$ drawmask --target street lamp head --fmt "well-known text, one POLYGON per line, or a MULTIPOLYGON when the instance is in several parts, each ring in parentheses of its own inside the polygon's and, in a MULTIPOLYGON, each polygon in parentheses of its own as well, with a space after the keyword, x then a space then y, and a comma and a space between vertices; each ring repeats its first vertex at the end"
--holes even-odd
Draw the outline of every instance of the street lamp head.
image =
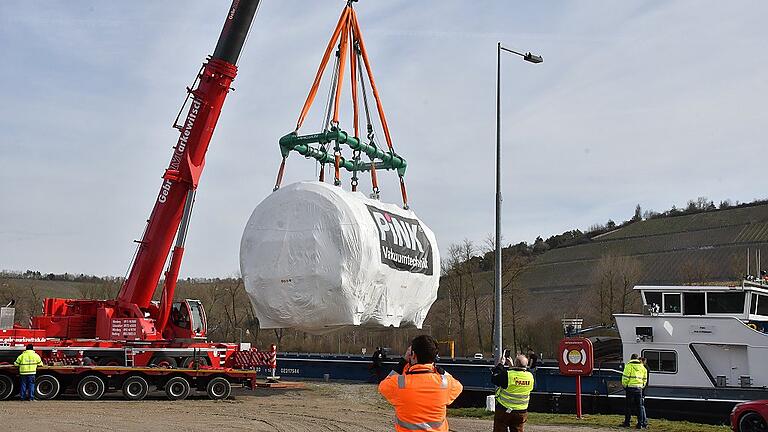
POLYGON ((500 57, 501 51, 505 51, 510 53, 515 54, 521 57, 526 61, 533 63, 542 63, 543 59, 541 56, 535 55, 530 52, 524 54, 505 47, 499 42, 497 45, 497 49, 500 57))
POLYGON ((533 63, 541 63, 543 62, 543 58, 541 56, 535 55, 529 52, 523 56, 524 60, 533 63))

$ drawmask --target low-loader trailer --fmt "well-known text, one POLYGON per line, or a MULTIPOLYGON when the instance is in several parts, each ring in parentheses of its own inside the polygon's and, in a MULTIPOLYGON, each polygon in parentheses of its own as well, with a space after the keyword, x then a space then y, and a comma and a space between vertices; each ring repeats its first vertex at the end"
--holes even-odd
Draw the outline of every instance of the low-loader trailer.
MULTIPOLYGON (((233 387, 256 388, 256 372, 252 370, 244 370, 209 368, 201 369, 180 368, 176 369, 144 367, 108 366, 57 366, 39 366, 36 378, 35 398, 41 400, 53 399, 66 392, 75 393, 83 400, 99 400, 106 392, 121 391, 124 398, 128 400, 142 400, 152 391, 163 391, 169 400, 183 400, 195 392, 205 392, 210 399, 225 399, 230 396, 233 387)), ((11 365, 0 366, 0 400, 9 398, 19 387, 18 369, 11 365)))

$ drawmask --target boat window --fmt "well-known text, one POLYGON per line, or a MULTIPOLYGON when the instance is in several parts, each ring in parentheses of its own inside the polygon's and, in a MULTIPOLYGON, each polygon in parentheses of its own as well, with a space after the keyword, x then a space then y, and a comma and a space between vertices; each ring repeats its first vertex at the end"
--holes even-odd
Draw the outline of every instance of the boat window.
POLYGON ((707 313, 744 313, 744 307, 745 293, 741 292, 709 292, 707 295, 707 313))
POLYGON ((683 315, 705 315, 705 297, 704 293, 699 293, 687 292, 683 294, 683 315))
POLYGON ((677 373, 677 355, 675 351, 644 350, 643 349, 642 355, 647 361, 647 367, 650 372, 669 373, 677 373))
POLYGON ((756 314, 757 312, 758 294, 752 292, 751 299, 750 314, 756 314))
POLYGON ((758 295, 759 299, 757 306, 757 314, 761 315, 765 315, 768 316, 768 296, 764 295, 758 295))
POLYGON ((664 313, 681 313, 681 295, 678 293, 663 293, 664 301, 664 313))
POLYGON ((644 294, 646 302, 646 304, 650 306, 650 305, 655 304, 661 306, 662 302, 662 293, 658 292, 645 292, 644 294))

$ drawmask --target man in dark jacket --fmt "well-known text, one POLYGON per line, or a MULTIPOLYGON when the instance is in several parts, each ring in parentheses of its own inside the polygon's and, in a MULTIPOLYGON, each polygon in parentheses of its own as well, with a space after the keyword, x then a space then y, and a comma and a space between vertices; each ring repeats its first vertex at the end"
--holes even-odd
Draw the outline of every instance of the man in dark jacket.
POLYGON ((380 382, 383 378, 383 353, 381 347, 376 347, 376 349, 371 357, 372 363, 371 369, 376 383, 380 382))
POLYGON ((529 362, 528 366, 529 370, 535 370, 538 365, 538 360, 539 358, 535 351, 530 347, 528 347, 526 351, 526 355, 529 361, 529 362))

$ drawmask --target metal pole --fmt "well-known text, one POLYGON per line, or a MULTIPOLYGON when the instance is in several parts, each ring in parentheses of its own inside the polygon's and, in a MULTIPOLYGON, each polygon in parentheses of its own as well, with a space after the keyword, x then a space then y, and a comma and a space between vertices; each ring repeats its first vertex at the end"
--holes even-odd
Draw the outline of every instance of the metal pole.
POLYGON ((576 375, 576 409, 577 419, 581 419, 582 418, 581 389, 581 375, 576 375))
POLYGON ((501 205, 502 201, 501 188, 501 115, 500 110, 501 101, 500 97, 501 75, 501 42, 497 43, 497 64, 496 137, 496 181, 495 226, 495 278, 494 291, 495 295, 494 342, 494 355, 498 363, 502 360, 503 351, 502 344, 502 276, 501 225, 501 205))

